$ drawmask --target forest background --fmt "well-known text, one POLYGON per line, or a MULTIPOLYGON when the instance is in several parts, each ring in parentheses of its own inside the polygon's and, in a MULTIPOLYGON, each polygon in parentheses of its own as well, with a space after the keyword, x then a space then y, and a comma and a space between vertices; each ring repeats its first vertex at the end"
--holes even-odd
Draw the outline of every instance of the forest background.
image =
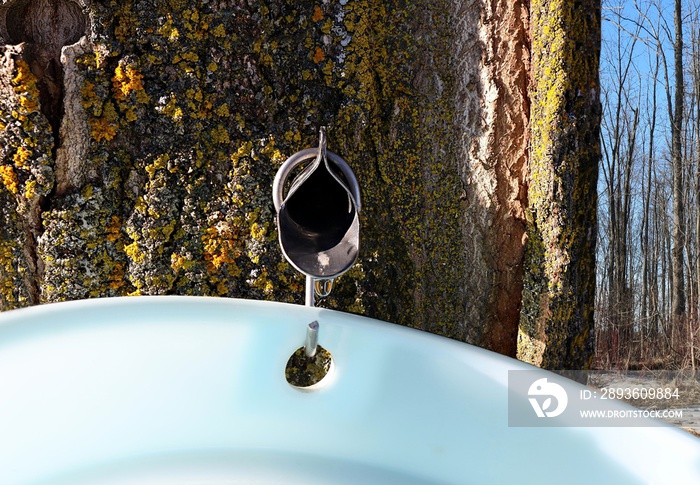
POLYGON ((700 253, 700 14, 697 2, 667 2, 653 0, 603 4, 603 42, 601 58, 602 156, 599 184, 596 325, 596 366, 608 368, 694 368, 698 364, 700 253))

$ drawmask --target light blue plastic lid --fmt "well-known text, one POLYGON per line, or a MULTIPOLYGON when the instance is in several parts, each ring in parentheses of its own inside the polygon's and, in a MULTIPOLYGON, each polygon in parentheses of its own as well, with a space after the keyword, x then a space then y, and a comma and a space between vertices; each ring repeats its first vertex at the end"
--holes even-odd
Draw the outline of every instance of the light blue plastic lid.
POLYGON ((379 321, 333 311, 279 303, 196 297, 140 297, 101 299, 47 305, 0 313, 0 484, 122 484, 339 483, 343 484, 482 483, 700 483, 700 440, 671 427, 608 428, 508 427, 508 370, 532 368, 525 364, 463 343, 379 321), (320 324, 319 343, 333 355, 333 370, 311 390, 299 390, 286 382, 284 369, 291 354, 304 343, 307 324, 316 319, 320 324))

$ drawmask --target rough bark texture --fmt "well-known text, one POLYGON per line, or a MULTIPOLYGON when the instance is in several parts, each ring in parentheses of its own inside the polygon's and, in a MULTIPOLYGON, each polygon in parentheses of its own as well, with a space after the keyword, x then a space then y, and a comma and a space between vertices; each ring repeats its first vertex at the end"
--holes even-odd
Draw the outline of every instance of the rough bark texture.
MULTIPOLYGON (((530 70, 527 2, 422 0, 416 1, 342 0, 338 2, 217 0, 127 0, 119 3, 84 0, 0 0, 0 91, 0 211, 0 309, 79 298, 147 294, 198 294, 301 302, 304 282, 284 261, 278 248, 270 188, 276 169, 292 153, 316 144, 319 125, 328 125, 328 148, 344 157, 356 173, 363 190, 361 255, 357 265, 337 282, 326 305, 428 330, 515 355, 520 311, 526 221, 529 126, 528 74, 530 70), (36 25, 48 22, 56 32, 38 65, 36 25), (38 23, 24 26, 38 11, 52 13, 38 23), (47 101, 59 108, 47 113, 47 101)), ((562 137, 576 138, 568 124, 562 137)), ((534 206, 548 203, 542 194, 534 206)), ((559 82, 548 73, 546 83, 559 82)))
POLYGON ((598 63, 600 44, 600 0, 583 0, 572 2, 560 0, 543 0, 531 2, 532 48, 532 85, 530 182, 528 195, 531 213, 526 254, 526 273, 522 321, 523 338, 535 340, 522 355, 547 368, 566 369, 587 369, 593 354, 593 315, 595 288, 596 189, 600 155, 599 130, 601 110, 599 96, 598 63))
MULTIPOLYGON (((280 2, 149 0, 106 3, 89 1, 77 4, 68 0, 17 0, 0 5, 0 34, 3 38, 1 119, 2 209, 0 309, 53 301, 115 295, 176 293, 301 301, 304 281, 284 262, 277 245, 270 191, 275 170, 293 152, 315 144, 319 125, 329 125, 329 148, 343 155, 356 172, 363 189, 362 254, 358 265, 339 282, 326 304, 464 339, 469 322, 464 319, 467 296, 465 243, 461 223, 465 211, 459 154, 461 132, 452 112, 459 82, 455 74, 453 4, 438 2, 280 2), (46 77, 37 64, 24 24, 38 12, 53 12, 57 32, 71 31, 51 44, 64 48, 52 77, 62 76, 61 91, 47 94, 46 77), (60 105, 57 124, 44 110, 46 98, 60 105), (76 44, 75 27, 87 36, 76 44), (65 27, 76 11, 84 16, 65 27)), ((44 51, 56 65, 56 49, 44 51)))
POLYGON ((529 110, 528 87, 530 67, 530 57, 528 33, 528 10, 525 2, 492 0, 485 3, 481 31, 484 53, 481 60, 484 112, 481 136, 476 139, 477 155, 472 164, 472 186, 470 192, 480 199, 481 210, 489 213, 481 245, 486 257, 487 291, 488 299, 482 313, 483 326, 481 339, 486 347, 507 355, 516 357, 518 326, 520 318, 526 221, 525 215, 527 203, 527 167, 529 135, 529 110))

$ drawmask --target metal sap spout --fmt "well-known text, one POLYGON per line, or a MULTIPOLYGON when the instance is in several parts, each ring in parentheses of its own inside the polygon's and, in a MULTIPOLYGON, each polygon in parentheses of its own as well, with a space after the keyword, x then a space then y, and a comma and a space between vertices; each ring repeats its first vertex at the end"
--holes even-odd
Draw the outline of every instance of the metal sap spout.
POLYGON ((336 154, 326 149, 325 131, 321 128, 319 147, 303 150, 291 156, 278 171, 273 184, 273 199, 277 213, 277 220, 280 244, 285 257, 294 268, 316 281, 315 292, 321 296, 326 296, 332 288, 331 280, 349 269, 357 260, 359 249, 359 212, 361 207, 359 186, 353 172, 344 160, 336 154), (310 161, 292 181, 288 193, 284 193, 285 183, 293 170, 300 165, 310 161))

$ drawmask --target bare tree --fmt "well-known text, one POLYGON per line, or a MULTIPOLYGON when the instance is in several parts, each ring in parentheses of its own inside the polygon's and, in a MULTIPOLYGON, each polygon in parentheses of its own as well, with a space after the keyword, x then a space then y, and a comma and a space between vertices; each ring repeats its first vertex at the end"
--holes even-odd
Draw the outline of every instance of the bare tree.
POLYGON ((673 174, 673 234, 672 265, 673 281, 671 310, 674 317, 679 318, 684 316, 686 307, 685 302, 684 252, 685 242, 684 188, 682 143, 684 114, 684 100, 685 96, 684 83, 683 44, 683 27, 682 4, 681 0, 675 0, 674 13, 675 40, 674 45, 674 102, 670 103, 670 93, 668 98, 669 117, 671 121, 671 155, 673 174))
POLYGON ((641 318, 642 324, 640 328, 642 332, 641 339, 640 360, 644 360, 646 356, 644 346, 648 347, 645 339, 654 337, 657 333, 657 328, 655 316, 656 312, 655 307, 652 303, 654 295, 658 293, 656 289, 657 276, 656 272, 657 264, 650 249, 650 229, 651 215, 650 210, 652 198, 653 174, 655 163, 655 144, 657 104, 656 100, 658 75, 660 66, 659 55, 654 55, 655 62, 652 76, 651 103, 647 105, 649 122, 645 177, 642 178, 642 202, 643 206, 642 219, 642 229, 640 235, 640 242, 642 263, 641 306, 641 318))
MULTIPOLYGON (((607 218, 608 243, 607 250, 609 254, 606 267, 602 268, 608 279, 606 312, 608 316, 607 322, 618 334, 622 341, 628 342, 632 339, 633 313, 633 295, 631 285, 631 254, 632 188, 633 170, 637 155, 637 139, 640 114, 637 99, 630 86, 639 86, 633 83, 635 49, 640 29, 638 24, 631 36, 623 36, 622 29, 617 29, 617 38, 611 39, 608 65, 612 67, 608 79, 609 85, 603 92, 603 105, 604 109, 602 145, 603 157, 601 166, 605 189, 601 195, 606 201, 605 209, 601 211, 601 217, 607 218)), ((615 24, 621 21, 620 11, 611 11, 615 24)))
MULTIPOLYGON (((696 98, 688 94, 695 92, 694 53, 686 51, 684 44, 685 29, 689 28, 689 17, 683 17, 681 2, 674 2, 668 11, 660 1, 635 2, 636 17, 625 7, 611 9, 608 18, 616 37, 608 40, 619 49, 604 61, 605 83, 603 90, 605 102, 601 199, 600 214, 605 240, 599 260, 606 279, 599 298, 602 312, 597 319, 599 327, 610 335, 598 341, 617 343, 606 346, 607 352, 614 350, 619 354, 606 356, 605 361, 626 360, 625 354, 644 363, 655 357, 676 362, 687 360, 694 361, 693 351, 695 303, 698 294, 697 261, 698 242, 697 195, 697 121, 693 119, 697 104, 696 98), (625 77, 626 66, 632 69, 645 50, 649 61, 640 71, 638 83, 625 77), (657 88, 665 98, 666 110, 657 110, 657 88), (690 90, 685 89, 685 65, 694 87, 690 90), (639 46, 628 51, 620 50, 620 45, 639 46), (668 140, 667 146, 658 142, 659 138, 668 140)), ((691 37, 696 36, 690 24, 691 37)))

